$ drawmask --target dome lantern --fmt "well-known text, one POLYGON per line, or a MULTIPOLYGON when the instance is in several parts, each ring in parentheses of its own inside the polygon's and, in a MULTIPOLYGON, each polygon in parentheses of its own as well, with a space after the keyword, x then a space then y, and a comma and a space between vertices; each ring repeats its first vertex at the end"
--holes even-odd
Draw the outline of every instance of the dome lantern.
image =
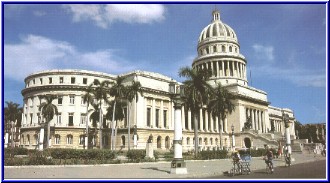
POLYGON ((220 21, 220 12, 218 10, 214 10, 212 13, 213 17, 213 22, 216 21, 220 21))

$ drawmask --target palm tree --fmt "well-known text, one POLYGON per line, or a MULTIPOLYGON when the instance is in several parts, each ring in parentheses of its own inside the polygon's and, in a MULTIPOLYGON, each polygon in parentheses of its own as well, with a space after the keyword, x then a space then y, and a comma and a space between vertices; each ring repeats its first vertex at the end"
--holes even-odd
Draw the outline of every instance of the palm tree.
POLYGON ((112 83, 109 81, 105 80, 101 82, 97 79, 95 79, 93 84, 97 87, 94 90, 94 96, 97 101, 98 101, 99 107, 99 146, 101 150, 103 146, 102 141, 102 123, 103 125, 102 118, 102 100, 104 100, 104 102, 108 102, 108 97, 107 93, 109 90, 109 85, 112 83))
MULTIPOLYGON (((112 120, 115 121, 120 121, 124 119, 125 118, 124 109, 125 103, 122 101, 118 101, 112 100, 114 101, 109 102, 109 107, 107 108, 106 119, 112 120), (115 113, 112 112, 116 111, 115 112, 115 113)), ((112 129, 114 129, 111 135, 111 139, 112 143, 110 144, 115 144, 116 142, 116 141, 112 139, 116 139, 117 133, 117 122, 115 125, 113 122, 113 126, 112 129)), ((114 147, 112 145, 112 151, 114 147)))
POLYGON ((12 131, 12 135, 11 142, 12 148, 14 145, 14 138, 13 129, 12 129, 14 126, 11 126, 16 122, 15 126, 19 127, 21 126, 21 118, 23 109, 21 108, 19 108, 19 104, 15 103, 11 101, 6 101, 7 107, 4 108, 4 117, 5 119, 7 132, 10 131, 12 131))
POLYGON ((125 85, 124 87, 123 82, 125 78, 123 77, 118 76, 116 79, 115 83, 113 85, 110 90, 110 96, 112 96, 114 97, 113 112, 112 116, 112 120, 111 143, 111 149, 114 150, 116 146, 116 126, 117 128, 116 121, 116 111, 115 113, 117 105, 116 104, 117 102, 121 102, 124 99, 125 95, 125 85))
MULTIPOLYGON (((140 82, 136 81, 138 82, 133 81, 131 86, 126 87, 126 94, 127 104, 127 108, 128 110, 129 103, 133 101, 133 99, 135 99, 135 103, 139 102, 138 101, 138 94, 141 93, 139 94, 143 95, 143 93, 140 82)), ((128 119, 127 117, 128 123, 128 150, 130 150, 130 114, 130 110, 129 109, 127 113, 128 119)))
POLYGON ((180 69, 179 74, 180 77, 185 77, 188 79, 183 82, 185 89, 185 95, 184 104, 187 108, 191 110, 191 111, 194 116, 194 127, 195 149, 195 155, 197 158, 198 148, 198 121, 199 111, 203 106, 203 105, 207 103, 208 95, 208 94, 212 88, 206 81, 211 77, 211 71, 206 69, 199 69, 187 67, 185 67, 180 69))
POLYGON ((54 116, 58 114, 58 110, 56 106, 57 105, 52 104, 52 101, 58 97, 54 95, 44 95, 39 98, 44 99, 45 99, 45 102, 41 103, 41 104, 39 107, 39 109, 44 117, 45 117, 46 121, 47 129, 47 133, 46 148, 50 147, 49 146, 50 134, 50 122, 53 118, 54 116))
MULTIPOLYGON (((235 110, 235 106, 232 102, 232 101, 235 97, 224 87, 219 83, 211 94, 210 96, 211 98, 207 106, 210 113, 211 112, 213 118, 218 117, 218 119, 224 121, 226 117, 226 115, 230 114, 235 110)), ((217 121, 219 125, 220 144, 220 149, 222 149, 222 125, 221 121, 217 121)))
POLYGON ((88 139, 89 133, 88 125, 89 123, 88 112, 89 114, 89 104, 93 101, 94 95, 93 97, 93 92, 92 83, 91 86, 90 84, 86 90, 86 92, 83 96, 83 99, 84 103, 87 103, 86 108, 86 136, 85 140, 86 144, 86 149, 90 148, 89 147, 88 139))

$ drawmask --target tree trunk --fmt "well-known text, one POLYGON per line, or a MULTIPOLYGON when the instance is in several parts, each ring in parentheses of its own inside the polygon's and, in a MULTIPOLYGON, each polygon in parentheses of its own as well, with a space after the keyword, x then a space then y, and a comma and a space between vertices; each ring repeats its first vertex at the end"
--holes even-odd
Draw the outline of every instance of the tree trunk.
POLYGON ((50 120, 48 120, 47 125, 47 135, 46 148, 49 148, 50 134, 50 120))
POLYGON ((103 141, 102 136, 102 128, 103 124, 102 117, 101 101, 100 100, 99 113, 99 126, 100 124, 99 129, 99 148, 101 149, 103 148, 102 139, 103 141))
POLYGON ((219 123, 219 133, 220 137, 218 138, 220 138, 219 141, 220 146, 220 150, 223 150, 222 137, 222 122, 225 120, 222 119, 220 114, 219 113, 218 120, 221 120, 217 123, 219 123))
POLYGON ((127 118, 128 132, 128 141, 127 139, 128 147, 127 145, 129 151, 130 149, 130 112, 129 107, 129 103, 127 100, 127 118))
POLYGON ((114 134, 115 136, 114 132, 115 134, 115 125, 116 127, 115 122, 115 113, 116 105, 116 101, 114 101, 113 114, 112 119, 112 123, 111 138, 111 150, 114 150, 114 145, 115 147, 114 142, 114 138, 115 140, 114 134))
POLYGON ((86 130, 85 145, 85 149, 89 149, 89 145, 88 136, 89 136, 88 129, 89 131, 88 126, 88 119, 89 121, 88 116, 88 109, 89 105, 87 103, 86 116, 86 130))
POLYGON ((194 143, 195 149, 195 157, 197 157, 198 153, 198 142, 199 144, 198 135, 198 116, 195 112, 194 115, 194 131, 195 145, 194 143))

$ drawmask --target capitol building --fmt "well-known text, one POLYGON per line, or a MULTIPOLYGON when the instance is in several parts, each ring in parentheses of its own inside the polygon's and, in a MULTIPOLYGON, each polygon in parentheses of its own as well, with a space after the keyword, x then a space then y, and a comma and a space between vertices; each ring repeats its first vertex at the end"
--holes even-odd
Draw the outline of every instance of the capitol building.
MULTIPOLYGON (((220 148, 220 141, 224 148, 231 148, 234 135, 235 147, 262 148, 266 144, 276 148, 284 138, 285 129, 283 115, 288 115, 290 124, 289 131, 292 140, 296 140, 294 125, 295 117, 292 109, 271 106, 267 98, 267 92, 250 86, 247 77, 247 61, 241 52, 237 34, 231 27, 222 21, 219 10, 214 10, 212 14, 212 22, 203 29, 198 37, 197 56, 192 62, 192 68, 206 68, 212 71, 212 75, 207 82, 214 87, 220 83, 236 96, 232 102, 236 109, 223 120, 213 116, 205 108, 199 110, 198 146, 200 150, 220 148), (243 128, 248 118, 252 121, 251 129, 243 128), (222 138, 219 137, 220 129, 222 133, 222 138)), ((92 145, 97 148, 99 140, 98 128, 94 128, 91 121, 86 121, 86 116, 91 114, 86 112, 87 105, 82 99, 87 87, 96 79, 100 81, 116 81, 117 75, 92 71, 68 69, 63 70, 47 70, 34 73, 25 77, 25 87, 21 92, 24 99, 20 144, 23 147, 31 149, 38 148, 38 137, 43 119, 39 107, 41 103, 38 96, 49 94, 58 96, 52 103, 58 108, 58 114, 50 121, 51 131, 51 139, 50 148, 72 148, 81 149, 85 148, 84 141, 86 130, 86 122, 89 126, 89 137, 92 145)), ((154 150, 169 150, 172 146, 174 135, 174 105, 169 92, 169 84, 175 82, 178 87, 181 83, 167 76, 157 73, 138 70, 118 75, 125 77, 124 84, 129 86, 134 80, 141 83, 143 94, 139 94, 138 101, 133 100, 129 105, 130 113, 129 124, 126 119, 117 122, 116 149, 128 150, 128 141, 131 148, 140 149, 145 149, 149 136, 153 138, 152 142, 154 150), (133 133, 137 134, 137 139, 133 141, 133 133), (130 142, 129 140, 128 129, 130 129, 130 142)), ((193 118, 194 114, 188 109, 182 108, 181 112, 182 132, 182 147, 184 152, 193 151, 195 141, 194 137, 193 118)), ((112 120, 106 120, 102 130, 102 139, 103 147, 107 149, 111 147, 111 134, 112 120)), ((101 107, 104 115, 109 104, 105 104, 101 107)))

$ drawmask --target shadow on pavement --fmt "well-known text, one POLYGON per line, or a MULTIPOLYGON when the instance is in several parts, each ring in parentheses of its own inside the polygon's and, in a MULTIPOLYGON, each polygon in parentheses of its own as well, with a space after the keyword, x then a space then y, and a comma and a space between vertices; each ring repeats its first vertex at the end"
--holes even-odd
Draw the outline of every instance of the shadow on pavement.
POLYGON ((158 171, 165 172, 169 174, 170 172, 171 171, 162 170, 156 167, 149 167, 147 168, 140 168, 143 169, 149 169, 158 171))

